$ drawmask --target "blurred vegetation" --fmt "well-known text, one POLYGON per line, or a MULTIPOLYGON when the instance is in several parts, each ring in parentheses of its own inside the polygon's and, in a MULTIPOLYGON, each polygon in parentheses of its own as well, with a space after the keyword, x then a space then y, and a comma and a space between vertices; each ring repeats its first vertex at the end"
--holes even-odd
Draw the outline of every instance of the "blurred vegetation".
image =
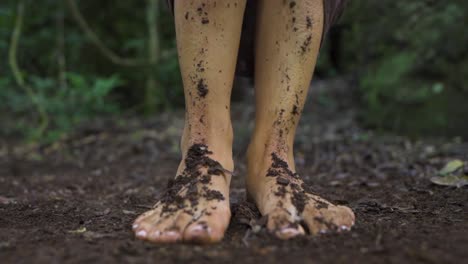
POLYGON ((364 108, 363 117, 367 124, 383 129, 406 133, 412 135, 468 136, 468 104, 468 35, 465 26, 468 22, 468 2, 460 0, 452 1, 435 1, 429 0, 407 1, 362 1, 352 0, 342 24, 341 51, 338 53, 344 55, 340 59, 344 72, 352 72, 356 75, 364 108))
MULTIPOLYGON (((178 66, 172 18, 165 5, 165 1, 155 0, 137 1, 43 0, 39 2, 30 0, 3 0, 0 6, 0 58, 6 58, 0 61, 0 135, 20 135, 26 139, 52 141, 72 130, 76 125, 93 117, 123 113, 150 114, 183 106, 183 94, 178 66), (12 52, 13 32, 18 29, 18 18, 21 2, 23 7, 22 23, 13 57, 12 52)), ((351 76, 356 80, 362 107, 362 121, 370 127, 416 135, 466 136, 468 108, 468 37, 466 33, 468 2, 460 0, 447 2, 428 0, 405 1, 401 0, 368 1, 352 0, 341 22, 330 33, 320 58, 317 71, 320 77, 351 76)))

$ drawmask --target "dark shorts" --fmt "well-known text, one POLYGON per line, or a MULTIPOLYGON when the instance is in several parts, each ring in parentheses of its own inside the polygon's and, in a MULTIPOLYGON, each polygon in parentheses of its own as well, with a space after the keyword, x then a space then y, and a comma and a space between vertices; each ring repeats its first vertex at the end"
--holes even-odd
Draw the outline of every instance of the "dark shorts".
MULTIPOLYGON (((255 59, 254 48, 255 34, 254 34, 256 19, 256 14, 257 0, 247 0, 247 4, 245 12, 242 33, 237 66, 236 71, 238 75, 247 76, 252 76, 254 67, 254 57, 255 59)), ((322 40, 322 44, 328 31, 340 16, 344 9, 345 5, 348 0, 324 0, 324 27, 322 40)), ((172 11, 174 0, 167 0, 167 1, 172 11)))

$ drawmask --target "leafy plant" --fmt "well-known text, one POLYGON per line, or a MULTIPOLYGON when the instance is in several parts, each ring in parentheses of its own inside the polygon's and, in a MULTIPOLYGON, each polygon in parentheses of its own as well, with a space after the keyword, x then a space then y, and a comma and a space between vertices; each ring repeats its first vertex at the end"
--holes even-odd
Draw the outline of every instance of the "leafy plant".
POLYGON ((449 3, 424 0, 410 2, 401 0, 395 1, 356 1, 351 2, 344 22, 345 28, 343 46, 345 56, 344 65, 358 76, 364 105, 363 117, 367 124, 382 129, 387 129, 417 135, 425 134, 450 135, 460 135, 461 131, 468 130, 468 125, 463 121, 468 115, 468 108, 464 102, 468 99, 468 79, 463 77, 468 75, 468 37, 465 26, 468 21, 466 14, 468 7, 467 1, 453 1, 449 3))
MULTIPOLYGON (((93 78, 84 76, 76 73, 67 73, 68 84, 67 89, 61 89, 56 80, 51 78, 43 78, 36 76, 32 76, 29 78, 31 86, 35 88, 37 100, 45 110, 50 120, 48 129, 45 136, 40 140, 47 141, 52 141, 70 131, 73 127, 82 122, 97 115, 114 114, 119 112, 119 106, 110 97, 112 91, 118 86, 123 84, 117 74, 106 78, 100 77, 93 78)), ((25 135, 29 139, 36 140, 39 135, 34 120, 35 119, 34 110, 30 99, 19 90, 7 89, 2 89, 0 92, 0 99, 5 103, 4 107, 8 114, 11 123, 15 123, 10 133, 19 131, 25 135), (15 117, 21 117, 18 122, 14 122, 15 117)), ((0 83, 3 87, 8 87, 10 82, 8 79, 2 79, 0 83)))

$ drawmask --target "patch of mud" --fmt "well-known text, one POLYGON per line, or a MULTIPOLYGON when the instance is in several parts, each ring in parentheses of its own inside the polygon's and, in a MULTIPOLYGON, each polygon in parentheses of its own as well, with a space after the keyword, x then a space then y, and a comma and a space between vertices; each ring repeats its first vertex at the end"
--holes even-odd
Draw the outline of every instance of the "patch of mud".
POLYGON ((286 174, 288 176, 295 177, 298 175, 297 174, 291 171, 288 166, 287 162, 280 158, 276 153, 272 152, 271 154, 272 162, 271 168, 268 170, 267 175, 270 176, 277 176, 286 174))
POLYGON ((208 87, 203 78, 200 78, 197 84, 197 92, 200 97, 205 98, 208 93, 208 87))
POLYGON ((309 35, 303 42, 301 46, 300 45, 301 55, 303 55, 307 52, 310 51, 310 47, 312 38, 312 35, 309 35))
POLYGON ((211 183, 211 177, 216 176, 223 175, 224 171, 220 163, 210 158, 208 155, 212 154, 212 153, 205 144, 195 144, 190 147, 184 160, 185 168, 183 172, 174 179, 169 180, 166 192, 161 199, 163 206, 161 215, 172 213, 190 206, 189 211, 199 203, 199 199, 203 197, 208 200, 216 200, 220 201, 225 199, 223 195, 218 191, 209 189, 207 185, 211 183), (207 174, 202 174, 201 169, 203 168, 207 170, 207 174), (203 185, 201 194, 198 188, 199 184, 203 185))
POLYGON ((216 200, 220 201, 225 200, 225 199, 222 193, 216 190, 212 190, 206 189, 204 194, 203 196, 206 200, 210 201, 211 200, 216 200))
POLYGON ((291 184, 292 193, 291 202, 295 207, 298 213, 302 213, 303 212, 308 200, 308 196, 306 194, 302 189, 295 188, 292 186, 298 186, 294 184, 291 184))

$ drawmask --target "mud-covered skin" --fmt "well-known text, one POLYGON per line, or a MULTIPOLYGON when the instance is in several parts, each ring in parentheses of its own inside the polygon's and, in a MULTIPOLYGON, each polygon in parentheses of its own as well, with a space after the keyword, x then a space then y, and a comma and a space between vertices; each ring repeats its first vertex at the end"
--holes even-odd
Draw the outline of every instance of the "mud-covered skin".
POLYGON ((286 239, 307 233, 314 234, 325 232, 348 230, 354 224, 354 215, 348 207, 336 206, 309 191, 300 177, 295 171, 293 151, 293 142, 315 65, 323 31, 323 1, 319 0, 294 1, 290 0, 272 1, 260 0, 258 17, 255 83, 257 100, 255 129, 248 151, 248 170, 247 187, 249 196, 253 199, 263 216, 268 218, 267 228, 279 238, 286 239))
POLYGON ((242 25, 242 16, 244 12, 246 0, 225 0, 221 1, 201 0, 191 0, 189 1, 176 1, 174 8, 178 55, 184 89, 186 115, 181 144, 182 159, 175 177, 168 185, 167 191, 152 210, 145 213, 136 220, 133 227, 138 238, 158 243, 168 243, 181 241, 207 243, 221 241, 230 221, 229 186, 233 168, 232 151, 233 134, 230 116, 230 98, 242 25))
POLYGON ((292 171, 285 160, 279 157, 276 153, 272 152, 270 166, 262 171, 266 171, 265 175, 256 175, 255 184, 248 186, 248 191, 262 214, 267 217, 267 228, 279 238, 284 239, 288 239, 299 235, 310 234, 315 235, 320 233, 348 231, 354 225, 355 219, 354 213, 348 207, 335 205, 310 192, 298 174, 292 171))
MULTIPOLYGON (((136 220, 134 227, 137 237, 157 242, 194 241, 208 242, 219 241, 223 236, 229 222, 229 179, 223 167, 232 169, 232 129, 229 110, 230 97, 241 31, 242 17, 246 2, 233 0, 220 1, 192 0, 175 2, 175 11, 177 43, 186 102, 186 119, 181 145, 186 152, 177 177, 169 184, 167 193, 154 208, 136 220)), ((255 129, 248 153, 249 168, 247 184, 248 191, 263 215, 268 217, 267 227, 280 238, 288 238, 307 232, 314 233, 347 229, 354 223, 354 216, 349 209, 333 205, 306 191, 303 182, 295 172, 292 147, 296 130, 316 61, 323 29, 323 0, 294 1, 290 0, 259 0, 256 69, 256 87, 257 105, 255 129)))
POLYGON ((228 171, 224 170, 220 163, 208 157, 212 152, 208 150, 207 146, 203 144, 194 144, 189 149, 186 157, 184 161, 185 165, 184 171, 174 179, 169 180, 166 192, 160 201, 163 205, 161 216, 169 215, 173 212, 184 208, 188 214, 193 215, 196 210, 200 198, 203 198, 207 200, 216 200, 220 201, 225 200, 224 196, 217 190, 210 190, 211 180, 212 176, 222 176, 228 171))
POLYGON ((137 237, 155 242, 175 242, 179 241, 204 242, 211 242, 218 241, 222 238, 230 216, 227 188, 230 181, 225 178, 232 173, 223 168, 220 163, 209 157, 212 153, 205 144, 193 144, 189 149, 183 162, 185 167, 181 174, 170 180, 166 191, 153 209, 145 213, 134 221, 133 228, 137 237), (212 225, 218 222, 218 226, 212 225))

